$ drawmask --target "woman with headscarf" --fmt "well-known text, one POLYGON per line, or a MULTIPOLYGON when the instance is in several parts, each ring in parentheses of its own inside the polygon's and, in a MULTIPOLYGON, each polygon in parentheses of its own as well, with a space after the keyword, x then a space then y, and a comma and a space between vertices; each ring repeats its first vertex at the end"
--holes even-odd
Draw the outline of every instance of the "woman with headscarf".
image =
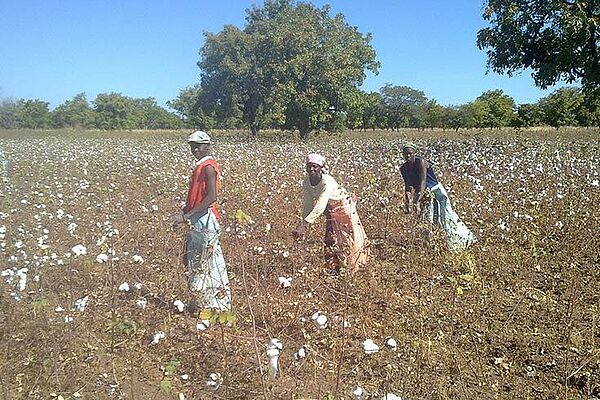
POLYGON ((220 227, 219 223, 220 215, 216 203, 218 193, 220 186, 220 168, 215 158, 209 155, 211 142, 210 136, 202 131, 195 131, 188 138, 191 152, 198 161, 191 177, 185 206, 181 213, 175 215, 172 220, 174 227, 186 223, 191 227, 186 238, 184 261, 188 269, 188 276, 189 288, 195 297, 196 306, 218 310, 231 310, 231 291, 225 262, 219 241, 220 233, 220 227))
POLYGON ((400 170, 405 186, 405 201, 404 205, 405 213, 409 214, 413 213, 421 220, 427 221, 435 226, 439 226, 444 230, 448 247, 452 251, 457 251, 466 248, 476 241, 473 234, 459 218, 452 208, 445 188, 438 180, 431 166, 426 160, 416 156, 416 146, 411 143, 405 143, 402 149, 405 162, 401 165, 400 170))
POLYGON ((298 238, 303 236, 307 227, 315 222, 321 214, 325 214, 326 218, 325 247, 327 262, 332 264, 334 273, 339 273, 342 266, 347 266, 350 273, 355 272, 366 263, 368 255, 368 240, 357 213, 356 208, 356 198, 347 193, 328 172, 325 158, 317 153, 306 156, 306 169, 307 175, 303 183, 303 219, 293 232, 294 237, 298 238))

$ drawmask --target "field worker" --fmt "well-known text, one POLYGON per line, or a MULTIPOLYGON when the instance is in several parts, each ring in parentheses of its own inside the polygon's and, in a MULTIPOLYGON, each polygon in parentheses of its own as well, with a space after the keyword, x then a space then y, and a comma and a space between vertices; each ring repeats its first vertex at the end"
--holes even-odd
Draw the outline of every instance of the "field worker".
POLYGON ((438 182, 437 178, 430 164, 425 160, 415 155, 416 147, 413 143, 407 143, 402 146, 403 157, 405 161, 401 166, 400 170, 405 186, 405 196, 404 209, 406 214, 414 214, 419 221, 426 221, 436 226, 443 228, 448 246, 451 251, 456 251, 464 249, 476 241, 473 234, 459 218, 452 208, 446 191, 442 184, 438 182))
POLYGON ((325 158, 318 154, 309 154, 306 158, 306 169, 307 175, 303 183, 303 218, 299 225, 293 230, 294 237, 298 239, 304 236, 307 227, 315 222, 322 213, 326 215, 325 252, 326 262, 331 265, 333 274, 339 274, 341 266, 347 267, 350 273, 355 272, 366 263, 368 256, 368 241, 364 230, 360 222, 356 209, 356 198, 345 191, 328 172, 325 158))
POLYGON ((209 155, 211 140, 210 136, 202 131, 195 131, 189 136, 188 141, 192 154, 198 161, 191 177, 187 197, 186 204, 181 213, 175 215, 172 219, 174 226, 188 224, 190 228, 186 238, 184 261, 188 270, 188 276, 189 288, 193 294, 196 304, 192 304, 192 310, 197 306, 219 310, 231 310, 231 291, 226 267, 221 247, 219 242, 220 230, 219 220, 220 216, 216 201, 220 185, 220 168, 215 158, 209 155))

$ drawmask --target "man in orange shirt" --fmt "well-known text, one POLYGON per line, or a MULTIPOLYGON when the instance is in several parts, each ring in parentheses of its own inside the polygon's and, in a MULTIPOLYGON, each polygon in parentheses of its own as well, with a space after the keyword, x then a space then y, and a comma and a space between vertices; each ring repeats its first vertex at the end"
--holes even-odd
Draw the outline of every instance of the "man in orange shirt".
POLYGON ((198 161, 191 177, 185 206, 181 212, 173 217, 173 225, 176 226, 188 223, 191 229, 186 238, 186 253, 184 259, 188 270, 190 290, 195 294, 195 301, 200 307, 221 310, 231 310, 231 291, 226 266, 219 241, 220 231, 219 221, 220 217, 216 202, 220 184, 220 168, 217 162, 209 153, 211 142, 210 136, 202 131, 195 131, 189 136, 188 141, 192 153, 198 161))

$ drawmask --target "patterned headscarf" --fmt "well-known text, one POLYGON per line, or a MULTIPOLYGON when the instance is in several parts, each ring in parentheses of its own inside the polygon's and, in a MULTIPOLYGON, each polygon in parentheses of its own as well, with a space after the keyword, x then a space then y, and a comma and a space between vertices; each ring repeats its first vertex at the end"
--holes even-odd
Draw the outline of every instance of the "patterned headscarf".
POLYGON ((321 167, 324 167, 326 163, 326 158, 321 155, 314 153, 312 153, 306 156, 306 164, 311 163, 318 165, 321 167))
POLYGON ((315 153, 310 153, 312 154, 307 155, 305 162, 306 164, 311 163, 318 165, 321 167, 321 171, 326 174, 329 174, 329 169, 327 165, 326 164, 326 158, 323 156, 319 154, 315 153))

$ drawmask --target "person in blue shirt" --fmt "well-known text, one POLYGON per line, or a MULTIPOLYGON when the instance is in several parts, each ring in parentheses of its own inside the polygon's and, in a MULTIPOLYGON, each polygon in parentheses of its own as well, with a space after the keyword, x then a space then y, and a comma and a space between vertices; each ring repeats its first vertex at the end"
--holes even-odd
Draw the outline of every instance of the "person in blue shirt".
POLYGON ((411 143, 405 143, 402 148, 404 163, 399 167, 405 185, 404 210, 406 214, 413 214, 420 220, 424 220, 444 230, 448 246, 451 251, 457 251, 466 248, 477 240, 472 233, 453 210, 445 188, 438 180, 429 162, 421 157, 416 156, 416 146, 411 143))

